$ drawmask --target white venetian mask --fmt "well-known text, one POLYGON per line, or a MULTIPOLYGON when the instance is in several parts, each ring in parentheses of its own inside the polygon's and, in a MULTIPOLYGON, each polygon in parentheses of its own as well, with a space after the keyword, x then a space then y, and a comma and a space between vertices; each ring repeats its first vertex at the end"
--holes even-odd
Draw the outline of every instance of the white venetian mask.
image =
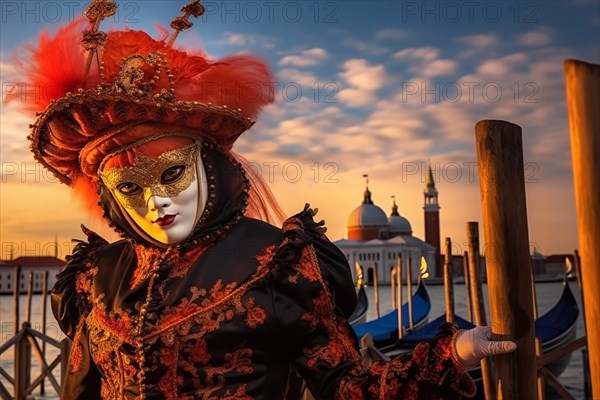
POLYGON ((138 227, 155 240, 164 244, 173 244, 183 241, 191 235, 205 205, 207 194, 206 176, 201 159, 199 144, 195 143, 181 148, 164 152, 156 159, 137 152, 133 166, 107 168, 100 173, 101 178, 121 207, 138 227))

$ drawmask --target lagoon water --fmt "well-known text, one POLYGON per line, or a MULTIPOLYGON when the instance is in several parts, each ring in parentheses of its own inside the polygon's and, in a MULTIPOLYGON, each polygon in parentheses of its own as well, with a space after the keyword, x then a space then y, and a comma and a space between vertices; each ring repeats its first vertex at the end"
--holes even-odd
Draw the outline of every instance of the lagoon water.
MULTIPOLYGON (((576 399, 584 399, 584 390, 582 358, 581 349, 575 351, 568 367, 558 379, 576 399)), ((536 284, 538 315, 542 315, 551 308, 559 299, 562 292, 562 283, 558 282, 536 284)), ((0 345, 4 343, 14 335, 14 305, 12 296, 0 296, 0 345)), ((442 285, 429 285, 428 289, 432 302, 432 307, 429 319, 432 320, 445 312, 444 303, 444 289, 442 285)), ((463 284, 456 284, 454 288, 455 312, 463 318, 467 318, 465 288, 463 284)), ((34 329, 41 331, 42 317, 42 295, 35 295, 32 302, 31 319, 31 324, 34 329)), ((382 315, 392 309, 391 290, 390 286, 379 286, 380 314, 382 315)), ((64 337, 52 315, 48 297, 47 322, 47 335, 59 341, 64 337)), ((12 375, 14 363, 12 348, 0 355, 0 365, 12 375)), ((374 287, 368 286, 367 293, 370 301, 368 315, 368 320, 374 319, 376 315, 374 300, 374 287)), ((35 398, 52 399, 59 399, 49 382, 45 381, 46 394, 43 398, 39 394, 39 388, 34 391, 35 398)), ((27 303, 26 295, 20 296, 21 308, 20 316, 21 322, 25 320, 27 303)), ((51 362, 59 353, 58 349, 47 345, 47 361, 51 362)), ((581 311, 577 324, 577 337, 583 336, 584 332, 583 317, 581 311)), ((570 282, 571 287, 581 307, 579 288, 575 282, 570 282)), ((39 370, 34 357, 34 369, 32 373, 32 381, 38 376, 39 370)), ((3 384, 11 390, 12 388, 4 377, 0 376, 3 384)), ((60 372, 59 365, 55 370, 54 376, 59 380, 60 372)), ((486 314, 490 323, 486 296, 486 314)), ((487 288, 484 283, 483 288, 484 295, 487 295, 487 288)), ((406 301, 407 291, 404 287, 403 292, 406 301)), ((415 284, 412 291, 416 290, 415 284)))

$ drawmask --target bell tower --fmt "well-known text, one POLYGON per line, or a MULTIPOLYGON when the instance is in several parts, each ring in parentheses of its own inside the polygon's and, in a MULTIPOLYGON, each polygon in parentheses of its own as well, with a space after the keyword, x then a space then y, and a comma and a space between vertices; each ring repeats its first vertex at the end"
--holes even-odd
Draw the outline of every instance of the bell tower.
POLYGON ((438 192, 435 186, 435 182, 432 171, 431 166, 429 165, 424 192, 424 211, 425 241, 436 248, 436 263, 435 276, 439 277, 443 276, 443 265, 441 260, 440 233, 440 226, 439 213, 440 207, 438 201, 438 192))

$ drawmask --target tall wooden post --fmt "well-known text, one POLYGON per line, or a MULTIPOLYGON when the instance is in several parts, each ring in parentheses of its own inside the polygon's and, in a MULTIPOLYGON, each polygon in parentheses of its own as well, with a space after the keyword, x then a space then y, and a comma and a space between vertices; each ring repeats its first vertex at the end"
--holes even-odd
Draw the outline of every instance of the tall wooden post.
MULTIPOLYGON (((583 315, 584 317, 583 322, 584 332, 587 338, 587 332, 585 310, 586 310, 585 303, 585 298, 582 291, 583 289, 583 285, 581 279, 581 267, 580 258, 578 250, 574 250, 574 267, 577 281, 581 296, 581 303, 583 310, 583 315)), ((586 399, 591 398, 590 376, 588 351, 587 344, 587 339, 586 341, 586 347, 581 350, 582 354, 582 359, 584 379, 584 396, 586 399)))
POLYGON ((31 382, 31 346, 26 336, 31 334, 27 331, 31 328, 30 322, 26 321, 22 325, 23 335, 19 341, 15 345, 14 381, 15 399, 26 399, 26 390, 31 382))
MULTIPOLYGON (((487 322, 483 296, 482 281, 480 274, 479 230, 477 222, 467 222, 467 237, 469 249, 468 253, 469 261, 469 275, 471 302, 474 321, 477 326, 482 326, 487 325, 487 322)), ((495 384, 491 360, 485 359, 481 361, 481 365, 483 384, 486 400, 495 400, 495 384)))
POLYGON ((407 258, 406 279, 407 279, 407 292, 408 314, 409 330, 412 332, 414 328, 413 312, 412 293, 412 257, 409 255, 407 258))
POLYGON ((525 192, 521 127, 505 121, 485 120, 477 123, 475 127, 483 221, 486 243, 486 260, 493 338, 503 340, 514 340, 517 344, 517 350, 512 353, 495 357, 494 361, 498 399, 537 399, 536 381, 537 373, 535 350, 535 328, 533 315, 532 283, 525 192))
MULTIPOLYGON (((48 287, 48 276, 49 274, 47 270, 43 272, 42 289, 42 332, 45 337, 47 330, 47 320, 46 316, 47 312, 48 287)), ((45 379, 42 379, 40 386, 40 394, 43 396, 45 393, 45 379)), ((45 360, 46 354, 46 342, 44 339, 42 342, 42 356, 45 360)))
POLYGON ((397 278, 397 287, 398 321, 398 336, 400 340, 403 336, 403 321, 402 310, 403 300, 402 277, 402 257, 398 255, 397 259, 396 266, 395 270, 397 278))
POLYGON ((469 265, 468 252, 464 250, 463 257, 463 267, 464 281, 466 297, 467 309, 468 321, 473 322, 474 321, 472 309, 472 300, 470 284, 469 275, 469 265))
POLYGON ((451 269, 452 269, 452 263, 451 259, 452 255, 452 247, 451 239, 447 237, 445 240, 445 251, 444 274, 445 304, 446 318, 446 322, 453 322, 455 313, 454 308, 454 302, 453 285, 451 269))
POLYGON ((397 303, 397 289, 396 291, 397 278, 396 267, 392 267, 390 277, 391 289, 392 308, 396 309, 398 308, 397 303))
POLYGON ((376 317, 378 318, 380 317, 379 296, 378 283, 377 262, 373 263, 373 276, 374 294, 374 298, 376 309, 376 317))
POLYGON ((592 385, 592 398, 600 398, 600 300, 598 296, 600 289, 600 146, 600 114, 597 109, 600 102, 600 65, 591 64, 575 60, 566 60, 564 65, 566 86, 566 93, 568 110, 575 194, 577 213, 583 292, 585 299, 585 313, 588 342, 589 365, 592 385))
POLYGON ((14 333, 17 334, 20 328, 20 281, 21 267, 17 266, 15 269, 15 275, 13 280, 14 286, 13 284, 14 314, 14 321, 15 325, 14 329, 14 333))
POLYGON ((33 288, 33 283, 34 275, 31 271, 28 275, 28 280, 27 299, 26 318, 26 322, 30 322, 31 324, 31 316, 33 288))

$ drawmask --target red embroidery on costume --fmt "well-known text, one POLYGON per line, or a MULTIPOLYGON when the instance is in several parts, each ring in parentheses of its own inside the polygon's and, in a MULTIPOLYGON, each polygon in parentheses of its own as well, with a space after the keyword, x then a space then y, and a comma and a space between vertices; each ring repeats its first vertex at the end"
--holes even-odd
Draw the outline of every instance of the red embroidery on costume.
POLYGON ((90 323, 96 325, 101 329, 119 337, 123 342, 133 343, 134 339, 132 335, 133 331, 133 324, 129 313, 120 310, 116 312, 106 310, 106 305, 100 300, 105 296, 102 294, 97 297, 94 301, 95 306, 90 315, 90 323))
POLYGON ((80 341, 83 328, 83 324, 86 322, 83 318, 78 324, 76 330, 73 341, 70 353, 71 372, 74 373, 80 370, 83 354, 82 347, 80 341))
POLYGON ((86 263, 86 268, 85 272, 77 273, 75 281, 75 285, 76 293, 81 294, 90 294, 92 291, 92 287, 93 277, 97 271, 97 267, 93 267, 91 263, 86 263))
POLYGON ((141 245, 136 245, 134 248, 137 259, 137 264, 130 281, 130 289, 134 289, 148 277, 150 271, 157 261, 162 256, 162 252, 159 249, 147 248, 141 245))
POLYGON ((246 319, 246 324, 251 328, 255 328, 259 325, 263 324, 267 316, 265 309, 255 304, 255 298, 250 297, 246 303, 245 306, 247 314, 246 319))
POLYGON ((162 366, 166 367, 166 373, 161 377, 158 385, 162 393, 166 396, 166 400, 176 400, 177 396, 177 390, 179 383, 177 373, 177 367, 179 355, 179 345, 172 345, 170 346, 165 346, 161 347, 160 362, 162 366))
POLYGON ((258 262, 259 266, 257 270, 257 273, 261 273, 263 269, 268 268, 268 263, 272 260, 273 254, 276 248, 275 244, 264 248, 262 252, 258 254, 255 258, 258 262))
POLYGON ((211 358, 210 354, 209 354, 206 341, 202 337, 193 342, 191 340, 188 345, 189 347, 183 349, 190 357, 190 361, 197 362, 202 364, 206 364, 211 358))
POLYGON ((211 245, 200 245, 188 250, 181 257, 177 254, 173 255, 170 261, 172 266, 169 275, 170 278, 183 277, 187 274, 190 269, 196 262, 200 257, 211 245))

